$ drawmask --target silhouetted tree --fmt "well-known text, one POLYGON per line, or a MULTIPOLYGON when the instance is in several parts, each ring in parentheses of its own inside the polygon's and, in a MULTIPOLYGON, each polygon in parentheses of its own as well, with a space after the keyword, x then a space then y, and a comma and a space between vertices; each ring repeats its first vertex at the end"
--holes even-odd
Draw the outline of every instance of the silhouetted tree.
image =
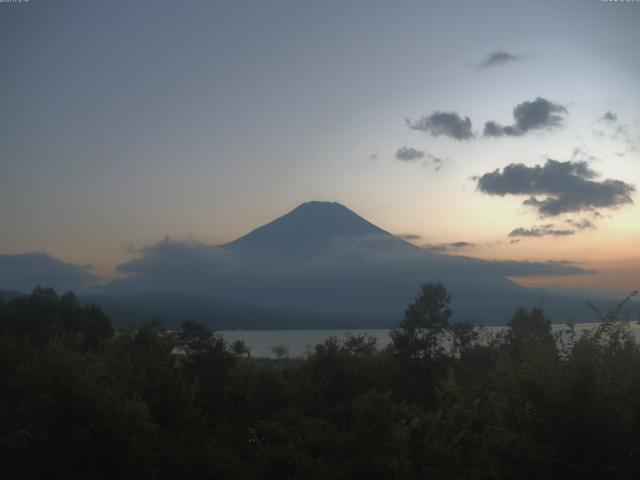
POLYGON ((395 351, 400 355, 412 358, 430 358, 439 354, 442 350, 441 336, 449 327, 449 320, 453 314, 449 306, 451 297, 441 283, 426 283, 421 286, 420 291, 414 302, 409 305, 398 328, 392 331, 391 335, 395 351))
POLYGON ((289 353, 289 348, 284 345, 275 345, 270 348, 270 350, 276 358, 276 359, 281 360, 286 359, 289 353))
POLYGON ((551 331, 551 323, 549 319, 545 317, 544 312, 539 308, 534 308, 529 311, 520 306, 516 311, 508 325, 507 336, 507 341, 511 346, 512 350, 515 355, 520 355, 527 346, 534 347, 542 347, 549 351, 555 349, 555 340, 551 331))
POLYGON ((198 384, 198 401, 210 413, 220 414, 218 407, 224 402, 224 384, 229 371, 236 361, 234 355, 227 350, 226 343, 222 337, 218 335, 205 325, 195 321, 189 320, 183 323, 177 334, 177 346, 186 354, 183 362, 185 372, 198 384))
POLYGON ((77 348, 95 348, 104 340, 112 335, 112 329, 110 320, 96 305, 89 305, 81 306, 73 293, 69 292, 59 297, 53 289, 36 287, 28 297, 18 297, 13 299, 0 309, 0 331, 5 331, 20 337, 26 337, 35 344, 42 345, 55 336, 64 336, 73 337, 77 348))
POLYGON ((179 347, 182 348, 187 355, 197 354, 205 352, 210 349, 215 347, 219 340, 211 329, 204 324, 191 320, 186 320, 180 327, 177 333, 177 342, 179 347))
POLYGON ((231 350, 234 355, 239 356, 245 356, 250 359, 250 349, 243 340, 237 339, 231 343, 231 350))

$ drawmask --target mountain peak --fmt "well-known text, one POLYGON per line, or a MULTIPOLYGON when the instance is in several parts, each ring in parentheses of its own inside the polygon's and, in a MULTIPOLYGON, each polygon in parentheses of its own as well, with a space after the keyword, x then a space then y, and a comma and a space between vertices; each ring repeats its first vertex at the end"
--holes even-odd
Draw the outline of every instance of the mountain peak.
POLYGON ((337 202, 326 201, 316 200, 311 200, 301 204, 294 208, 291 212, 298 210, 321 209, 343 209, 351 212, 348 208, 337 202))
POLYGON ((228 249, 240 254, 249 255, 258 254, 262 256, 266 255, 277 258, 283 257, 294 258, 310 258, 319 255, 328 248, 339 238, 350 238, 371 235, 390 235, 389 233, 369 222, 346 207, 337 202, 315 201, 308 201, 298 206, 286 214, 274 220, 223 246, 228 249))
POLYGON ((299 205, 286 214, 278 218, 283 218, 291 215, 295 216, 299 215, 310 216, 317 216, 327 218, 336 218, 340 216, 349 217, 356 217, 363 221, 364 219, 345 206, 337 202, 313 200, 306 202, 299 205))

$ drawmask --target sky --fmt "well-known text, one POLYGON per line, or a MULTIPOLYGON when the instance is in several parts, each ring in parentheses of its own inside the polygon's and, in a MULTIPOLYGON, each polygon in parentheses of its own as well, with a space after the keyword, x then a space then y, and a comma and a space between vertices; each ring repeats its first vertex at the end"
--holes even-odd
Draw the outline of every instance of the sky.
POLYGON ((640 287, 640 214, 637 190, 640 186, 640 3, 599 1, 306 1, 32 0, 18 3, 0 3, 0 171, 0 256, 42 251, 64 262, 90 267, 96 276, 109 278, 142 248, 166 238, 222 245, 310 200, 338 201, 379 226, 425 248, 489 259, 571 262, 598 272, 588 275, 517 278, 520 284, 625 291, 640 287))

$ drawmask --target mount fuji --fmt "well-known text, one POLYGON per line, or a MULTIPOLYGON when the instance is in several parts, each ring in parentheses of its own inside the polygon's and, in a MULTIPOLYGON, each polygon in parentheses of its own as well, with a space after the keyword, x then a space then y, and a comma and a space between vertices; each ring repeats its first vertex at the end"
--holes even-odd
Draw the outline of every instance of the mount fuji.
POLYGON ((117 267, 124 277, 105 286, 98 294, 85 297, 104 307, 118 322, 137 321, 143 317, 155 316, 170 324, 186 318, 193 318, 210 323, 217 328, 358 328, 391 327, 396 325, 423 282, 442 282, 451 293, 454 319, 488 325, 505 324, 516 307, 544 304, 546 310, 559 321, 585 318, 584 299, 558 296, 548 292, 524 288, 505 277, 521 275, 585 273, 577 267, 559 263, 498 262, 438 253, 417 247, 373 224, 339 203, 311 201, 229 243, 216 246, 165 240, 142 250, 141 256, 117 267))

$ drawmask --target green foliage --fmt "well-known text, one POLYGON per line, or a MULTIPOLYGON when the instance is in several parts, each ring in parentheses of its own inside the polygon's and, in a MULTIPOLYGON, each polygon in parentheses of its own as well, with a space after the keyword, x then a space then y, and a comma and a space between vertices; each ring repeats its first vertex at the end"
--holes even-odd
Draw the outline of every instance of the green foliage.
POLYGON ((571 323, 558 337, 542 309, 517 309, 504 333, 494 335, 467 324, 452 323, 449 295, 441 284, 424 284, 386 348, 377 350, 375 337, 330 338, 309 350, 305 358, 286 358, 286 350, 277 360, 248 358, 248 349, 241 341, 230 344, 203 324, 187 320, 177 332, 168 332, 152 321, 137 330, 112 332, 107 318, 97 308, 80 306, 72 293, 59 297, 50 289, 36 289, 31 296, 0 305, 0 468, 4 478, 100 478, 351 479, 530 479, 633 478, 640 474, 640 350, 623 316, 630 297, 604 315, 597 311, 599 322, 591 331, 579 333, 571 323))
POLYGON ((231 351, 234 355, 239 356, 245 356, 250 359, 250 349, 243 340, 238 340, 233 341, 230 347, 231 347, 231 351))
POLYGON ((43 345, 52 337, 62 335, 73 338, 75 344, 79 349, 94 348, 103 340, 112 334, 111 322, 102 312, 99 308, 93 305, 79 305, 76 297, 71 291, 59 297, 54 290, 45 288, 37 287, 29 297, 14 299, 0 309, 0 331, 19 337, 26 337, 31 342, 37 345, 43 345))
POLYGON ((551 323, 549 319, 545 317, 544 312, 538 308, 533 308, 530 312, 520 306, 516 311, 508 325, 506 341, 512 353, 515 357, 520 358, 524 355, 534 355, 536 354, 551 358, 556 354, 556 341, 551 331, 551 323))
POLYGON ((276 345, 270 348, 270 349, 273 354, 278 360, 282 360, 288 357, 289 351, 287 347, 283 345, 276 345))
POLYGON ((405 312, 404 318, 397 329, 392 332, 394 347, 400 354, 412 358, 432 358, 442 353, 442 336, 449 328, 449 320, 453 314, 449 306, 451 298, 442 284, 425 283, 421 287, 420 292, 413 303, 409 306, 405 312))

